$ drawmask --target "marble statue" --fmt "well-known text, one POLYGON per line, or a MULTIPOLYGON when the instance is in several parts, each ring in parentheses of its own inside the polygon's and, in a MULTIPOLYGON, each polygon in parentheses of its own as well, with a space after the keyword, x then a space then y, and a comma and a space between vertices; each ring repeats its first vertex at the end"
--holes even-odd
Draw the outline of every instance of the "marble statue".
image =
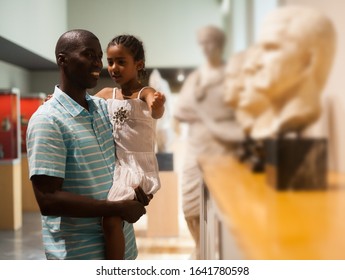
POLYGON ((225 41, 225 34, 220 28, 213 26, 206 26, 199 29, 197 35, 197 39, 204 56, 204 61, 199 67, 189 74, 184 83, 176 101, 176 105, 174 108, 174 116, 177 121, 187 124, 188 128, 188 132, 186 144, 186 154, 183 160, 183 165, 181 174, 182 204, 184 214, 189 230, 195 241, 195 252, 193 258, 200 259, 200 254, 199 250, 200 244, 200 192, 203 182, 203 175, 199 165, 198 158, 203 155, 209 156, 229 154, 233 153, 236 149, 239 142, 243 140, 243 133, 235 118, 233 111, 224 101, 223 85, 225 70, 225 64, 223 58, 223 53, 225 41))

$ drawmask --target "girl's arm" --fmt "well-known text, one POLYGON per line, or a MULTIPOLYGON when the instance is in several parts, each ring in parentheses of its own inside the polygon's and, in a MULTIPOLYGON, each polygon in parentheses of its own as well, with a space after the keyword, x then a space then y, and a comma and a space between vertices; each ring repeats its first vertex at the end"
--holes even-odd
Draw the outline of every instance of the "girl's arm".
POLYGON ((164 105, 166 100, 164 94, 160 92, 156 92, 154 89, 150 88, 150 90, 143 90, 142 95, 141 93, 140 99, 141 99, 147 103, 151 111, 151 114, 154 119, 158 119, 162 117, 164 113, 165 109, 164 105))

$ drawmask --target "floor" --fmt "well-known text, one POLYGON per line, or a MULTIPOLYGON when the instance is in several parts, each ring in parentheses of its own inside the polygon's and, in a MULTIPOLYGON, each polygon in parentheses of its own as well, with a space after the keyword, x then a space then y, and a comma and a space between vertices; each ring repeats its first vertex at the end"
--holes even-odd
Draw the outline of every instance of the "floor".
POLYGON ((180 220, 179 228, 179 232, 178 236, 162 237, 147 237, 145 228, 146 230, 145 218, 135 224, 138 250, 139 254, 137 259, 145 260, 146 259, 155 260, 153 259, 174 260, 178 260, 189 259, 193 251, 194 242, 191 237, 186 225, 184 221, 180 220))
POLYGON ((16 230, 0 230, 0 260, 40 260, 45 259, 42 246, 41 237, 41 226, 40 217, 39 213, 35 212, 29 212, 23 214, 23 225, 20 229, 16 230))

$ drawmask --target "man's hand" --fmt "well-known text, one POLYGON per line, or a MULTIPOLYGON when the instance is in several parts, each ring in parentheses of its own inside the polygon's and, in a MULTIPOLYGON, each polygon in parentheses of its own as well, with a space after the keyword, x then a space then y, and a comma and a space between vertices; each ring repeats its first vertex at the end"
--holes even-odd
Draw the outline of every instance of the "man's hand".
POLYGON ((142 188, 140 187, 138 187, 134 189, 135 191, 137 201, 139 201, 142 205, 146 206, 149 205, 150 200, 154 197, 153 196, 152 194, 146 195, 142 188))
POLYGON ((143 204, 138 201, 134 200, 125 200, 121 201, 117 201, 116 203, 120 203, 121 205, 121 218, 126 221, 130 223, 134 223, 140 219, 140 217, 146 213, 146 210, 143 204))
POLYGON ((49 94, 48 94, 45 99, 44 101, 46 102, 52 98, 53 97, 53 93, 49 94))

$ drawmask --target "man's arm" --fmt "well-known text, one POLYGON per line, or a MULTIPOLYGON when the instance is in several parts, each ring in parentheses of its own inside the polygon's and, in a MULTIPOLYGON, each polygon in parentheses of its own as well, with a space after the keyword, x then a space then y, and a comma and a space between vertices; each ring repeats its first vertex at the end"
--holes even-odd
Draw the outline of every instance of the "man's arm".
POLYGON ((142 203, 134 200, 118 201, 114 202, 105 200, 98 200, 68 192, 62 191, 62 187, 63 179, 61 178, 43 175, 34 175, 31 179, 36 199, 40 208, 42 215, 55 216, 84 217, 120 216, 124 220, 131 223, 136 222, 146 211, 142 203))

